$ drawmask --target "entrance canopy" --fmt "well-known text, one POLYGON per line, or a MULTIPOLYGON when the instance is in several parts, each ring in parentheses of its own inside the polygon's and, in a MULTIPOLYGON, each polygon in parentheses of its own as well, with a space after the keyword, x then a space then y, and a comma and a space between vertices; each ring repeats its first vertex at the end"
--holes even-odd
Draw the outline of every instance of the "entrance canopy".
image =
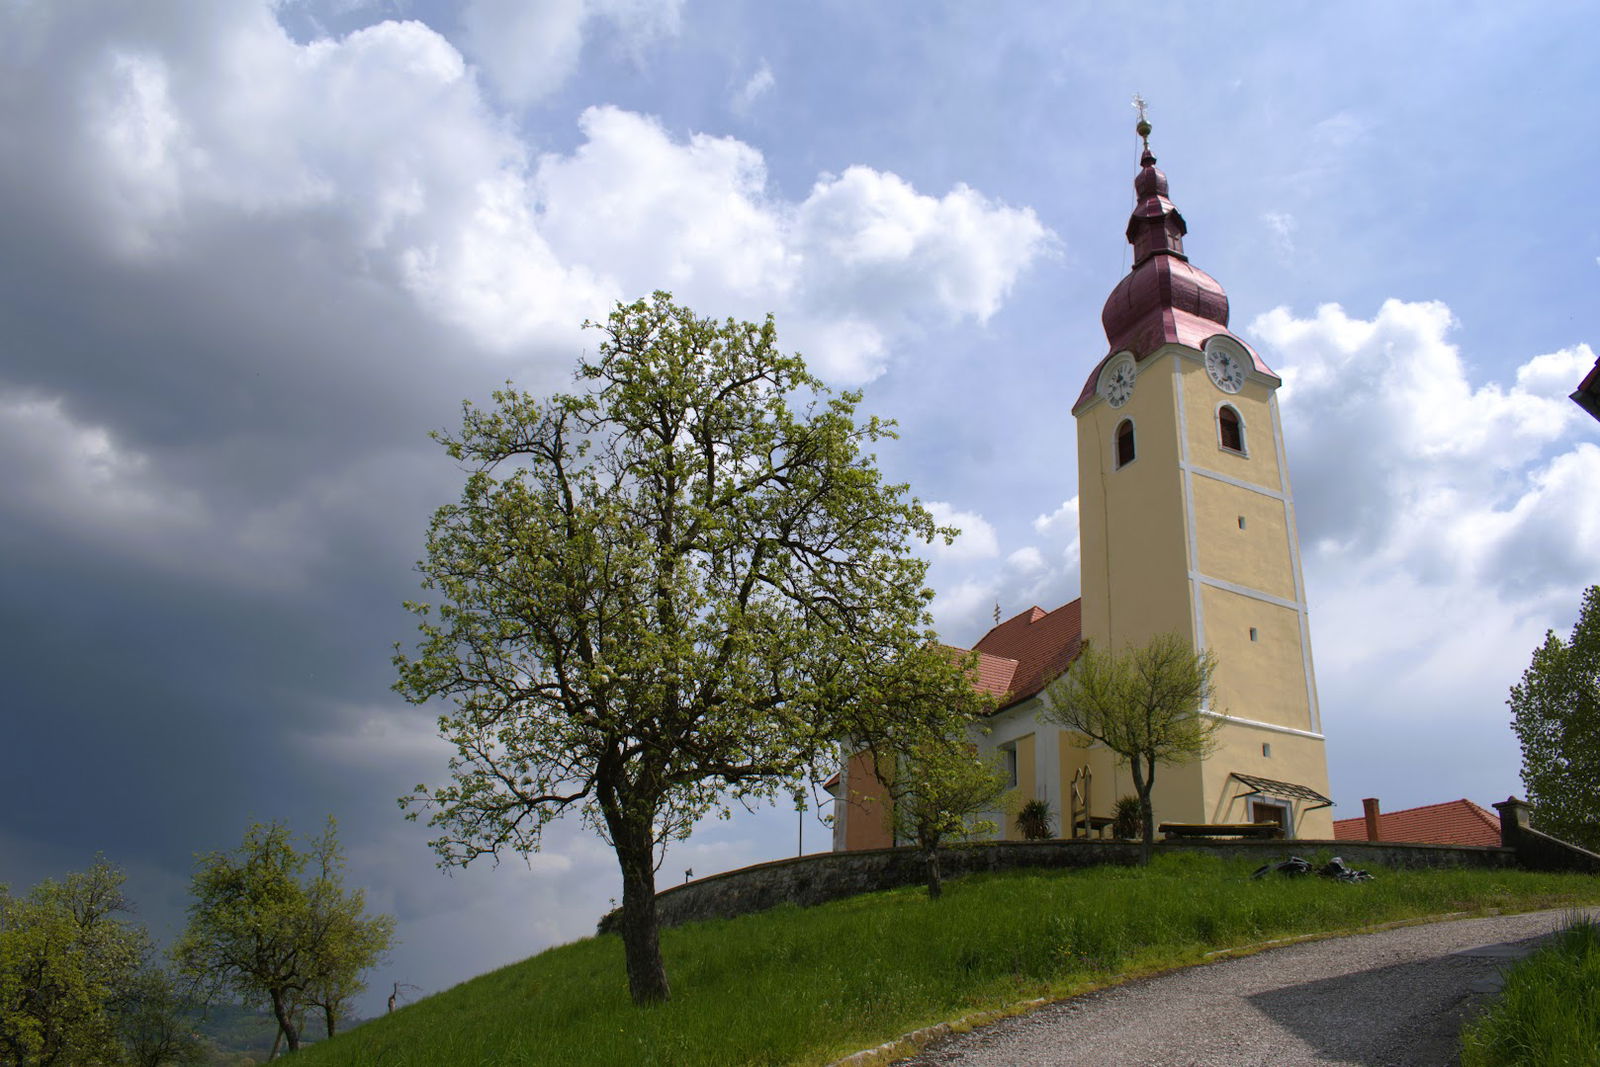
POLYGON ((1248 791, 1237 795, 1241 797, 1263 795, 1292 800, 1304 800, 1313 805, 1305 810, 1309 811, 1332 806, 1333 801, 1314 790, 1305 786, 1234 772, 1230 775, 1248 787, 1248 791))

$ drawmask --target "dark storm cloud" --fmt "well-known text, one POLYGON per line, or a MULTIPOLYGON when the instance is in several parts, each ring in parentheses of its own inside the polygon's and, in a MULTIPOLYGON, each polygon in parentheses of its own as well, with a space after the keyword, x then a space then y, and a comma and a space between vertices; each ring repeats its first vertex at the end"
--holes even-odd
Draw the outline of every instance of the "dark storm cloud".
MULTIPOLYGON (((458 330, 443 326, 397 283, 392 263, 365 256, 355 223, 336 206, 274 211, 224 210, 198 203, 164 223, 178 237, 132 253, 120 244, 100 175, 85 167, 84 77, 113 48, 199 48, 212 16, 175 32, 169 9, 145 6, 122 27, 73 19, 65 6, 46 46, 22 32, 6 47, 37 54, 2 75, 0 188, 0 498, 0 665, 7 678, 0 757, 0 882, 19 887, 88 863, 98 850, 134 871, 144 919, 166 932, 179 920, 191 853, 235 845, 249 819, 285 819, 303 833, 337 813, 348 845, 396 837, 394 797, 415 782, 416 765, 307 758, 307 745, 349 733, 357 712, 405 709, 391 692, 390 644, 412 632, 399 601, 416 593, 415 561, 429 510, 455 494, 460 477, 425 432, 455 422, 461 397, 482 395, 507 375, 548 382, 535 349, 490 358, 458 330)), ((404 878, 436 880, 415 833, 404 878)), ((367 855, 352 870, 370 878, 378 864, 367 855)))
MULTIPOLYGON (((332 811, 351 850, 351 879, 401 915, 405 979, 433 986, 587 930, 617 876, 603 845, 569 822, 532 863, 440 879, 425 846, 426 830, 399 821, 394 796, 446 773, 429 712, 409 708, 389 690, 391 644, 415 633, 399 602, 418 593, 415 563, 429 510, 458 493, 461 476, 424 433, 457 424, 462 397, 482 398, 507 378, 538 394, 567 385, 575 355, 594 344, 576 324, 665 281, 707 314, 779 312, 784 338, 851 382, 883 372, 899 343, 955 321, 988 323, 1050 238, 1035 216, 961 184, 929 195, 895 174, 832 158, 804 200, 785 200, 767 184, 764 151, 683 115, 668 121, 611 106, 604 76, 543 130, 522 128, 483 101, 479 77, 450 42, 421 22, 380 21, 388 6, 324 24, 314 3, 56 0, 0 6, 0 665, 10 683, 0 703, 0 881, 19 886, 89 863, 95 849, 130 867, 146 917, 170 930, 180 915, 191 852, 236 844, 247 820, 281 818, 309 833, 332 811)), ((702 870, 788 852, 792 816, 779 815, 774 836, 715 827, 674 854, 702 870)))

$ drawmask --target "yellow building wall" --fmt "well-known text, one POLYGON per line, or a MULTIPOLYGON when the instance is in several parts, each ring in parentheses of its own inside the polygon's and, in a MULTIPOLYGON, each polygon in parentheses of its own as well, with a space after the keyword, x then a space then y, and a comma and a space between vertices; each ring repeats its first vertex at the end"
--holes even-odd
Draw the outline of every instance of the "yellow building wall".
MULTIPOLYGON (((1204 822, 1249 822, 1247 786, 1229 776, 1234 772, 1303 785, 1326 796, 1330 791, 1323 740, 1231 723, 1226 723, 1218 736, 1219 747, 1205 765, 1205 792, 1212 800, 1204 822), (1270 755, 1263 755, 1262 744, 1270 746, 1270 755)), ((1304 800, 1293 802, 1293 835, 1304 838, 1329 839, 1333 838, 1332 809, 1306 810, 1312 806, 1304 800)))
POLYGON ((1091 774, 1089 794, 1089 814, 1094 817, 1112 817, 1117 799, 1133 792, 1131 776, 1125 765, 1121 765, 1113 753, 1101 745, 1084 746, 1076 743, 1072 734, 1062 730, 1058 735, 1059 765, 1061 772, 1060 795, 1063 799, 1060 817, 1063 836, 1072 836, 1070 822, 1070 803, 1074 777, 1087 765, 1091 774))
POLYGON ((1144 643, 1161 632, 1192 633, 1191 612, 1186 593, 1189 560, 1179 453, 1171 355, 1141 361, 1133 395, 1120 410, 1099 401, 1078 418, 1082 615, 1084 636, 1099 647, 1113 650, 1144 643), (1114 433, 1124 417, 1134 420, 1137 458, 1115 470, 1114 433), (1109 591, 1118 590, 1114 603, 1109 591))
POLYGON ((1206 645, 1217 657, 1218 665, 1214 678, 1216 694, 1212 709, 1222 713, 1302 730, 1312 729, 1306 682, 1299 615, 1295 610, 1214 587, 1202 586, 1201 595, 1206 645), (1256 640, 1249 639, 1252 627, 1256 632, 1256 640))
POLYGON ((1224 394, 1213 385, 1200 360, 1185 359, 1180 362, 1189 460, 1195 466, 1277 490, 1281 484, 1271 412, 1271 388, 1258 382, 1248 380, 1238 394, 1224 394), (1242 456, 1221 447, 1217 423, 1217 411, 1223 403, 1233 406, 1242 419, 1245 435, 1246 455, 1242 456))
POLYGON ((1197 570, 1208 576, 1255 589, 1289 601, 1296 598, 1295 576, 1283 501, 1199 475, 1191 479, 1196 532, 1197 570))
MULTIPOLYGON (((1070 799, 1073 780, 1081 768, 1087 766, 1091 772, 1089 806, 1091 817, 1113 817, 1117 801, 1124 796, 1137 796, 1131 767, 1102 745, 1095 744, 1087 747, 1077 744, 1070 733, 1063 731, 1059 736, 1062 805, 1061 820, 1063 836, 1070 836, 1070 799)), ((1204 820, 1202 764, 1190 763, 1182 766, 1158 766, 1151 800, 1156 822, 1199 822, 1204 820)))
POLYGON ((1009 798, 1004 812, 1005 824, 1005 840, 1023 840, 1023 835, 1014 822, 1022 804, 1037 798, 1036 736, 1032 733, 1016 738, 1014 743, 1017 768, 1017 786, 1009 798))
MULTIPOLYGON (((1159 632, 1176 632, 1205 645, 1218 657, 1216 710, 1305 732, 1314 730, 1300 612, 1295 609, 1206 583, 1206 577, 1293 603, 1301 598, 1274 423, 1271 387, 1249 380, 1238 394, 1223 394, 1212 384, 1201 361, 1177 346, 1169 346, 1139 363, 1133 396, 1120 410, 1095 401, 1078 415, 1083 636, 1099 647, 1117 650, 1143 643, 1159 632), (1245 456, 1221 447, 1216 413, 1224 402, 1238 411, 1245 431, 1245 456), (1114 429, 1127 416, 1134 420, 1138 453, 1134 462, 1115 470, 1114 429)), ((1158 822, 1242 821, 1248 810, 1232 771, 1298 784, 1328 794, 1326 763, 1321 739, 1225 722, 1216 752, 1205 762, 1159 769, 1153 798, 1158 822), (1263 757, 1261 744, 1271 744, 1271 757, 1263 757)), ((1062 737, 1060 762, 1064 833, 1072 775, 1087 763, 1094 771, 1093 813, 1109 815, 1117 797, 1134 793, 1131 772, 1102 749, 1080 749, 1062 737)), ((1332 836, 1330 811, 1306 812, 1303 800, 1294 805, 1295 833, 1310 837, 1332 836)))

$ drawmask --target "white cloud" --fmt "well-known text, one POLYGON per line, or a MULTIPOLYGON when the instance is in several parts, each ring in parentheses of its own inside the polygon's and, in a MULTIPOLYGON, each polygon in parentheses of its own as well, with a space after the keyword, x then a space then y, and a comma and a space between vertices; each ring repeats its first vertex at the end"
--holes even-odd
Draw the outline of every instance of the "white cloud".
POLYGON ((462 48, 474 58, 505 100, 520 107, 537 101, 557 90, 576 71, 587 39, 598 26, 610 29, 623 47, 637 55, 655 40, 677 34, 682 0, 472 0, 462 14, 462 48))
POLYGON ((1261 217, 1271 233, 1279 255, 1286 260, 1292 256, 1295 251, 1294 234, 1297 227, 1297 221, 1291 213, 1280 211, 1266 211, 1261 217))
POLYGON ((124 447, 106 427, 78 421, 67 413, 60 398, 49 398, 17 391, 0 391, 0 457, 7 472, 7 494, 24 506, 32 518, 61 528, 83 530, 103 538, 110 544, 156 548, 169 537, 190 536, 205 529, 209 520, 198 495, 166 481, 156 470, 149 455, 124 447))
POLYGON ((983 322, 997 311, 1021 271, 1054 240, 1031 209, 1017 209, 993 202, 962 183, 940 199, 920 193, 898 176, 855 165, 838 177, 824 176, 798 208, 798 242, 810 271, 810 289, 825 305, 861 312, 886 305, 904 313, 931 300, 949 319, 967 315, 983 322))
MULTIPOLYGON (((1055 240, 1031 209, 1005 206, 962 184, 942 196, 925 195, 899 176, 858 165, 820 178, 798 203, 774 193, 762 152, 738 139, 706 133, 673 134, 651 117, 609 106, 591 107, 578 118, 583 140, 569 152, 535 153, 483 96, 464 58, 448 40, 420 22, 381 22, 338 39, 294 42, 265 7, 240 7, 202 39, 161 41, 159 35, 85 54, 80 78, 88 122, 77 134, 87 165, 73 171, 101 216, 94 234, 132 257, 174 256, 243 221, 304 229, 304 240, 357 279, 400 287, 435 318, 466 333, 486 352, 508 354, 546 347, 571 352, 580 320, 602 317, 612 303, 665 287, 706 314, 778 315, 784 344, 804 350, 819 371, 844 385, 876 377, 901 339, 963 318, 984 322, 999 310, 1016 279, 1055 240)), ((660 30, 676 18, 645 19, 643 5, 538 6, 531 15, 570 26, 577 16, 637 19, 660 30)))
POLYGON ((1078 530, 1078 518, 1079 508, 1078 497, 1075 496, 1065 501, 1053 512, 1047 515, 1039 515, 1032 521, 1033 528, 1039 534, 1047 536, 1067 536, 1076 537, 1078 530))
POLYGON ((653 287, 680 289, 691 283, 727 297, 784 296, 795 284, 796 264, 785 233, 784 218, 765 201, 766 171, 762 153, 736 139, 695 133, 684 143, 675 142, 655 119, 610 107, 585 110, 579 122, 586 139, 572 155, 541 158, 535 180, 535 194, 543 207, 539 227, 562 256, 610 271, 628 293, 642 293, 653 287))
POLYGON ((992 558, 998 554, 998 544, 993 526, 977 513, 957 510, 950 503, 935 501, 925 505, 938 525, 958 528, 960 533, 952 544, 946 545, 940 540, 934 541, 933 550, 937 558, 958 561, 966 561, 992 558))
POLYGON ((1021 574, 1035 574, 1045 569, 1046 564, 1042 553, 1035 546, 1025 546, 1014 551, 1007 556, 1006 564, 1009 568, 1021 574))
POLYGON ((756 100, 771 90, 775 84, 775 76, 769 64, 764 59, 759 68, 735 93, 731 102, 732 109, 737 113, 743 114, 748 112, 756 100))
POLYGON ((1322 703, 1336 770, 1334 789, 1345 800, 1337 770, 1362 777, 1364 790, 1386 781, 1397 800, 1417 804, 1464 795, 1487 797, 1515 789, 1515 742, 1506 728, 1505 697, 1546 627, 1568 626, 1581 590, 1600 570, 1600 514, 1592 507, 1593 486, 1600 483, 1600 453, 1593 426, 1566 396, 1594 359, 1587 344, 1532 357, 1517 368, 1514 384, 1470 382, 1468 365, 1449 338, 1455 319, 1443 304, 1388 300, 1372 319, 1355 319, 1333 304, 1304 320, 1280 308, 1256 319, 1251 328, 1283 373, 1282 416, 1293 475, 1322 703), (1450 723, 1436 740, 1432 797, 1406 792, 1408 754, 1373 745, 1371 737, 1414 737, 1425 723, 1450 723))
POLYGON ((998 600, 999 584, 979 577, 970 577, 958 582, 936 582, 938 593, 932 605, 935 626, 943 641, 965 646, 977 640, 993 623, 992 609, 998 600))
POLYGON ((1337 305, 1323 305, 1312 319, 1296 319, 1281 307, 1256 319, 1251 328, 1268 346, 1282 353, 1283 413, 1301 517, 1302 539, 1324 551, 1380 558, 1442 579, 1459 575, 1494 554, 1482 537, 1507 537, 1529 483, 1552 462, 1548 450, 1581 425, 1582 412, 1561 393, 1561 376, 1593 360, 1587 345, 1531 359, 1518 371, 1516 385, 1471 385, 1458 349, 1446 339, 1455 321, 1444 304, 1387 301, 1373 320, 1352 319, 1337 305))

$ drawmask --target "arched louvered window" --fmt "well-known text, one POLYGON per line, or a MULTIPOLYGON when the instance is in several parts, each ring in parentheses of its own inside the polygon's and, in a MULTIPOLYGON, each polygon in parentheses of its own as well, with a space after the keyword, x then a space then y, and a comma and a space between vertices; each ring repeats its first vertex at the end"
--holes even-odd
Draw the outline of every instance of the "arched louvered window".
POLYGON ((1117 427, 1115 436, 1116 466, 1120 468, 1133 461, 1136 455, 1134 426, 1131 419, 1124 419, 1117 427))
POLYGON ((1243 423, 1236 409, 1229 405, 1224 405, 1219 408, 1217 416, 1218 423, 1219 443, 1222 448, 1239 453, 1245 453, 1245 440, 1243 423))

